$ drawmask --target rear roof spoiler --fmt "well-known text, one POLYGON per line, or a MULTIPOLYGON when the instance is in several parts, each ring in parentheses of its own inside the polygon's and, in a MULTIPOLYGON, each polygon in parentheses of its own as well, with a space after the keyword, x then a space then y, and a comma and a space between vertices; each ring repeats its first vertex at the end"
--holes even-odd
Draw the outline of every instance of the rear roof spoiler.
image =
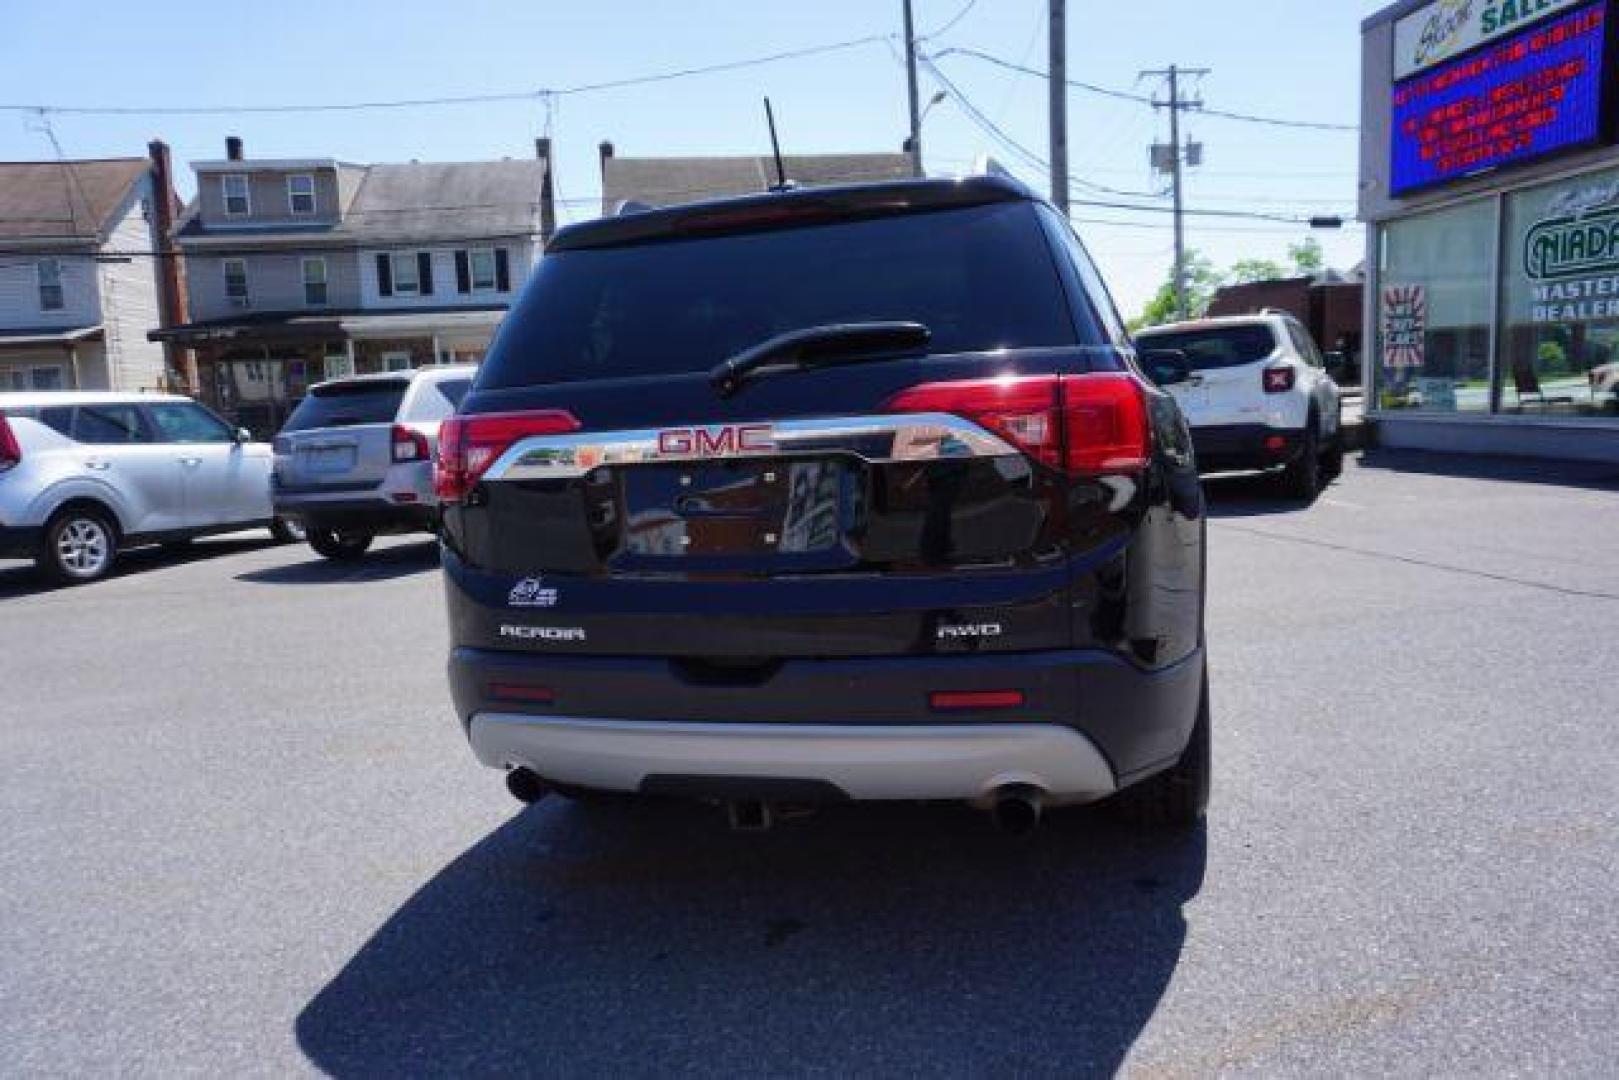
POLYGON ((628 213, 567 226, 558 231, 547 248, 548 253, 613 247, 701 236, 714 236, 890 215, 1036 199, 1033 193, 1021 183, 1007 176, 975 176, 953 180, 908 180, 844 186, 804 188, 628 213))

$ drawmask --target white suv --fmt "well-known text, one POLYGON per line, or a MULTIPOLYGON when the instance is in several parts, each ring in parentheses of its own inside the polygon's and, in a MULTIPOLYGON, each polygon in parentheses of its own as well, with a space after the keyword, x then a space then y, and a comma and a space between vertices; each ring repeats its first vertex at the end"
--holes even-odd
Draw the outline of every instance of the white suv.
POLYGON ((353 560, 363 555, 376 535, 437 531, 439 510, 433 487, 432 472, 440 423, 454 413, 477 373, 474 365, 424 367, 415 371, 361 375, 317 384, 296 408, 274 441, 273 499, 276 515, 303 523, 310 545, 318 554, 333 560, 353 560))
POLYGON ((1340 389, 1326 371, 1323 357, 1307 330, 1289 314, 1268 312, 1256 315, 1215 318, 1151 328, 1136 335, 1135 342, 1139 352, 1170 351, 1185 355, 1188 378, 1165 388, 1174 395, 1189 421, 1201 473, 1274 468, 1286 493, 1306 500, 1316 495, 1325 480, 1340 473, 1343 459, 1340 389))
POLYGON ((0 394, 0 557, 35 558, 45 574, 62 583, 84 583, 106 574, 120 549, 146 544, 183 542, 198 536, 269 525, 281 541, 292 538, 289 528, 272 520, 269 488, 270 446, 254 442, 196 402, 172 395, 55 392, 0 394))

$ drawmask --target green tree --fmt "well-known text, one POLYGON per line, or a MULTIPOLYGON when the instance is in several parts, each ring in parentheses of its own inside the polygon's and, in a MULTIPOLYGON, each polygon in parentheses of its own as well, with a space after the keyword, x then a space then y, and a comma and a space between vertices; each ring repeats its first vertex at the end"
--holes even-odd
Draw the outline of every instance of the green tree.
POLYGON ((1325 255, 1321 243, 1315 237, 1310 237, 1299 243, 1289 246, 1288 252, 1298 276, 1316 275, 1325 269, 1325 255))
MULTIPOLYGON (((1188 317, 1201 317, 1207 309, 1215 291, 1221 283, 1222 277, 1209 259, 1195 251, 1188 250, 1186 257, 1186 292, 1188 317)), ((1132 330, 1173 322, 1178 318, 1174 281, 1173 264, 1157 293, 1148 301, 1139 317, 1130 324, 1132 330)))
POLYGON ((1227 282, 1231 284, 1243 284, 1281 279, 1288 276, 1288 271, 1279 263, 1271 259, 1250 258, 1241 260, 1232 265, 1227 275, 1227 282))

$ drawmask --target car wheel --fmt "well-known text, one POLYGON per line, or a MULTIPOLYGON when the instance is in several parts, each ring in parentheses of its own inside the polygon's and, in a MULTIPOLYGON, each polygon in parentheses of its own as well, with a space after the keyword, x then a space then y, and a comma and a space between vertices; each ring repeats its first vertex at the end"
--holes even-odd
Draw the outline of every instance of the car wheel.
POLYGON ((359 559, 368 549, 374 538, 372 534, 360 532, 350 532, 329 528, 307 528, 307 539, 312 549, 324 557, 336 561, 351 561, 359 559))
POLYGON ((63 510, 52 518, 46 527, 37 563, 47 577, 60 584, 77 584, 89 582, 104 576, 112 567, 116 555, 117 543, 116 530, 104 512, 88 508, 63 510))
POLYGON ((1211 716, 1207 667, 1205 667, 1197 716, 1189 742, 1180 759, 1173 767, 1123 791, 1109 800, 1109 806, 1116 816, 1132 824, 1189 828, 1203 820, 1209 801, 1212 781, 1211 716))
POLYGON ((271 522, 269 530, 274 541, 281 544, 299 542, 306 539, 306 533, 302 523, 296 520, 280 517, 274 517, 271 522))
POLYGON ((1312 500, 1320 492, 1322 469, 1318 421, 1312 416, 1303 433, 1300 450, 1294 459, 1285 467, 1280 476, 1280 488, 1287 496, 1304 501, 1312 500))

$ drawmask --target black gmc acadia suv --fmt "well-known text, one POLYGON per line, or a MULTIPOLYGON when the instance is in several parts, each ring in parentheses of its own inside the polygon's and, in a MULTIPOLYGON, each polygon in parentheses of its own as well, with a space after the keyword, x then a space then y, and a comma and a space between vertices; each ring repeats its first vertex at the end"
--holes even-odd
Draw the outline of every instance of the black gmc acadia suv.
POLYGON ((737 825, 766 825, 773 805, 843 800, 965 800, 992 810, 1007 828, 1032 829, 1043 807, 1110 799, 1135 819, 1183 825, 1200 820, 1209 796, 1210 726, 1204 641, 1205 513, 1187 427, 1161 384, 1186 376, 1178 353, 1138 359, 1094 266, 1065 219, 1019 184, 998 176, 787 191, 600 219, 560 230, 501 330, 471 392, 442 430, 438 463, 454 701, 476 755, 529 802, 552 790, 581 799, 611 793, 693 797, 727 804, 737 825))

